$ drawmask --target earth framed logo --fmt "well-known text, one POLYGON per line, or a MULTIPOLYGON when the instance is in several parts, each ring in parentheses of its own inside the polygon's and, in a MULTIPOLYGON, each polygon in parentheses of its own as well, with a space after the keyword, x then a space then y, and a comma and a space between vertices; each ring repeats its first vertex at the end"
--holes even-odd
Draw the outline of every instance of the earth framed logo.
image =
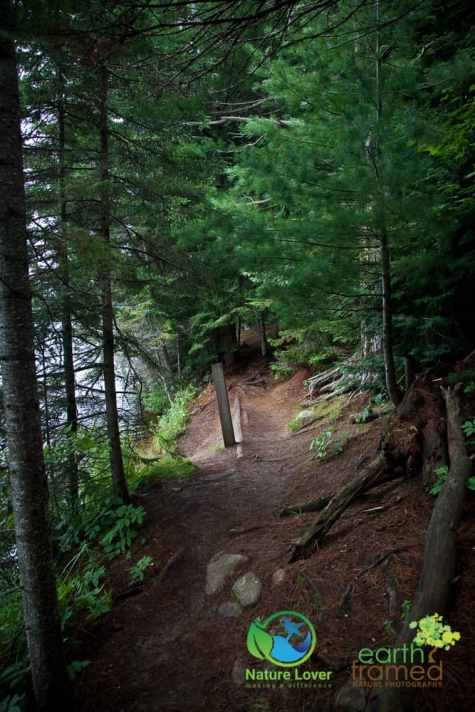
POLYGON ((250 625, 247 636, 247 647, 249 652, 258 659, 265 659, 274 665, 284 667, 295 667, 302 664, 310 658, 316 645, 317 639, 314 627, 308 618, 302 614, 294 611, 280 611, 273 614, 263 621, 256 619, 250 625))

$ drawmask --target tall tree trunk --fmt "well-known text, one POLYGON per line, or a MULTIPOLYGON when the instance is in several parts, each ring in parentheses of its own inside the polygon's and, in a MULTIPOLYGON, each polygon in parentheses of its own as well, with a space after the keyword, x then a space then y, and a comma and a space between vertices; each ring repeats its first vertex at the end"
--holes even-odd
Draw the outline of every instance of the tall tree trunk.
MULTIPOLYGON (((67 243, 67 207, 65 183, 66 179, 65 150, 65 119, 64 96, 64 81, 61 66, 58 71, 61 95, 58 108, 58 172, 61 224, 61 236, 57 250, 57 256, 61 280, 61 314, 63 357, 64 381, 66 404, 66 421, 69 436, 74 436, 78 428, 78 417, 75 384, 74 352, 73 345, 73 327, 72 323, 68 248, 67 243)), ((77 458, 71 448, 67 460, 69 501, 72 510, 77 506, 79 490, 79 474, 77 458)))
POLYGON ((264 311, 260 313, 258 320, 258 324, 260 339, 261 353, 263 357, 268 356, 268 345, 266 337, 266 328, 265 315, 264 311))
MULTIPOLYGON (((114 345, 114 331, 112 297, 112 283, 109 262, 109 254, 104 257, 104 268, 100 279, 101 283, 102 329, 103 365, 107 429, 111 470, 114 491, 125 503, 130 501, 124 470, 120 439, 120 434, 117 403, 115 376, 114 345)), ((108 142, 109 138, 108 121, 108 70, 104 61, 99 70, 100 84, 99 122, 100 142, 99 169, 101 185, 100 208, 100 220, 99 231, 104 241, 106 254, 109 250, 110 238, 110 194, 109 151, 108 142)))
POLYGON ((403 395, 397 383, 393 351, 392 320, 392 306, 391 283, 389 242, 386 232, 383 232, 380 239, 381 245, 381 268, 382 290, 383 344, 383 349, 386 385, 390 399, 397 407, 402 401, 403 395))
MULTIPOLYGON (((381 261, 382 303, 383 335, 383 351, 386 385, 390 399, 397 407, 402 401, 403 395, 397 383, 393 349, 392 323, 393 323, 391 278, 390 253, 389 243, 384 212, 383 199, 380 198, 376 207, 379 214, 379 218, 381 261)), ((381 149, 379 138, 380 132, 379 128, 383 118, 383 111, 381 73, 382 64, 379 28, 376 32, 376 42, 375 53, 376 57, 375 70, 377 123, 378 129, 376 143, 375 162, 381 149)), ((380 26, 381 18, 380 1, 376 0, 376 19, 377 27, 380 26)))
POLYGON ((0 168, 0 266, 2 277, 0 284, 0 361, 2 368, 4 404, 17 550, 32 681, 37 710, 73 709, 72 692, 65 661, 49 528, 47 482, 43 460, 41 427, 35 367, 34 336, 28 268, 27 242, 18 85, 14 45, 10 38, 12 28, 10 0, 0 0, 0 168))

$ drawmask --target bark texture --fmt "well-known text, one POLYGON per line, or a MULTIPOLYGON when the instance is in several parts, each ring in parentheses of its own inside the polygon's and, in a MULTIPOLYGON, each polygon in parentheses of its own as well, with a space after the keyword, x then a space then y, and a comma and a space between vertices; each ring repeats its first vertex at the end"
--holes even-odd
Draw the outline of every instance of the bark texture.
MULTIPOLYGON (((58 77, 61 89, 61 99, 58 106, 58 176, 60 199, 61 229, 61 238, 57 247, 57 257, 61 278, 61 315, 64 379, 66 406, 66 420, 69 434, 73 435, 78 431, 78 417, 76 397, 72 318, 69 264, 69 258, 67 244, 67 223, 68 219, 66 193, 66 166, 65 162, 66 148, 65 110, 63 97, 64 91, 64 80, 61 66, 58 71, 58 77)), ((67 458, 68 476, 68 491, 71 509, 74 509, 77 505, 79 493, 79 472, 77 458, 72 450, 67 458)))
POLYGON ((397 406, 401 403, 403 396, 399 388, 397 381, 393 350, 393 344, 392 323, 393 319, 392 308, 392 294, 390 264, 390 259, 389 242, 387 234, 383 233, 381 237, 381 268, 382 290, 383 344, 383 350, 385 370, 385 375, 387 390, 393 404, 397 406))
POLYGON ((73 709, 71 689, 65 662, 49 532, 47 483, 43 460, 43 450, 35 367, 34 340, 29 281, 18 83, 14 45, 10 39, 11 25, 11 8, 8 0, 0 0, 0 157, 0 266, 2 278, 0 282, 0 361, 2 369, 5 414, 17 549, 32 680, 37 710, 73 709))
MULTIPOLYGON (((472 465, 467 455, 464 438, 460 425, 458 387, 454 391, 448 390, 444 392, 447 410, 447 430, 450 465, 449 473, 436 503, 427 531, 423 567, 418 588, 414 596, 411 611, 394 647, 401 649, 405 644, 410 645, 414 638, 415 631, 409 628, 409 623, 435 613, 443 615, 448 611, 452 601, 453 583, 456 571, 456 546, 457 530, 462 514, 466 491, 466 483, 472 472, 472 465)), ((385 688, 371 699, 367 708, 374 712, 403 712, 414 709, 414 688, 385 688)))
MULTIPOLYGON (((109 453, 113 486, 115 494, 128 504, 130 499, 125 476, 121 447, 115 377, 114 338, 114 333, 111 272, 108 264, 110 255, 106 254, 104 258, 104 267, 101 277, 103 370, 105 394, 107 430, 109 445, 109 453)), ((108 94, 108 71, 107 66, 104 62, 99 70, 100 82, 100 100, 99 104, 100 140, 99 170, 101 183, 100 214, 100 222, 99 231, 105 243, 105 251, 108 252, 110 240, 110 224, 111 214, 109 180, 110 180, 109 163, 108 94)))

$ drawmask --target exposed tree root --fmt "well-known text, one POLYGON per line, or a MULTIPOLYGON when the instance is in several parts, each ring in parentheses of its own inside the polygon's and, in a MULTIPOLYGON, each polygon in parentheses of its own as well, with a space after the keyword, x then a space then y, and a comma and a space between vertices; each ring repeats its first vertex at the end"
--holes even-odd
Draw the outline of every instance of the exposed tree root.
POLYGON ((279 516, 281 517, 294 516, 314 511, 320 511, 325 508, 334 496, 336 493, 327 493, 322 495, 317 499, 306 503, 298 504, 286 507, 281 510, 279 516))
MULTIPOLYGON (((337 493, 325 493, 315 500, 307 502, 288 506, 283 508, 279 514, 280 517, 297 516, 306 513, 323 510, 337 493)), ((384 477, 373 482, 369 486, 365 491, 361 493, 361 497, 365 500, 373 501, 382 499, 395 490, 402 483, 401 479, 394 481, 394 477, 401 477, 404 473, 402 470, 396 473, 392 473, 389 486, 377 492, 370 492, 371 489, 382 486, 386 481, 384 477)))
POLYGON ((293 546, 289 562, 293 562, 305 556, 310 546, 324 538, 337 520, 350 504, 364 492, 386 471, 388 463, 384 456, 379 455, 363 472, 334 496, 319 516, 316 521, 298 541, 293 546))
MULTIPOLYGON (((450 469, 445 483, 436 503, 427 531, 423 566, 419 584, 414 596, 412 607, 394 648, 400 649, 405 645, 410 645, 414 638, 414 630, 409 627, 409 623, 435 613, 444 615, 451 607, 456 565, 456 539, 458 525, 462 514, 466 491, 466 483, 472 472, 472 465, 467 454, 459 417, 459 397, 460 387, 458 385, 452 392, 449 388, 444 393, 447 410, 447 423, 450 469)), ((367 708, 374 712, 402 712, 413 709, 415 689, 408 687, 386 687, 370 696, 367 708)))
POLYGON ((361 576, 379 565, 385 561, 388 557, 392 555, 411 548, 407 546, 401 546, 390 550, 383 551, 374 562, 370 565, 361 570, 355 575, 354 579, 357 580, 361 576))

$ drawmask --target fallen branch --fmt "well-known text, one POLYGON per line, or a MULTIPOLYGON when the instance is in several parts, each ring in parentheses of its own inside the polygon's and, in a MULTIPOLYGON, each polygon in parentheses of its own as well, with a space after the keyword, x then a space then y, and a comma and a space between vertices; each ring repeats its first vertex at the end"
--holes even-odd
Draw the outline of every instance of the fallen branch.
POLYGON ((286 507, 281 510, 279 514, 279 517, 294 516, 314 511, 320 511, 325 508, 334 496, 334 492, 322 495, 316 500, 301 504, 286 507))
POLYGON ((341 611, 344 607, 348 601, 354 590, 354 585, 353 583, 349 583, 345 589, 344 593, 337 607, 337 609, 341 611))
POLYGON ((370 565, 359 571, 355 576, 356 581, 360 576, 376 567, 388 558, 388 557, 401 551, 407 550, 410 546, 401 546, 390 550, 386 550, 382 552, 380 556, 370 565))
POLYGON ((240 536, 241 535, 250 532, 262 529, 264 525, 255 525, 244 528, 233 528, 229 530, 228 535, 230 537, 240 536))
POLYGON ((145 586, 144 582, 132 582, 128 587, 117 594, 114 598, 115 601, 120 601, 139 594, 144 590, 145 586))
POLYGON ((239 383, 239 386, 265 386, 269 385, 267 379, 258 374, 250 379, 248 379, 239 383))
MULTIPOLYGON (((284 507, 279 514, 280 517, 293 516, 298 516, 305 513, 316 511, 322 511, 336 494, 336 492, 322 494, 318 499, 307 502, 284 507)), ((378 500, 388 495, 402 483, 401 479, 394 481, 390 478, 390 485, 380 492, 370 492, 371 488, 380 487, 384 482, 383 478, 370 484, 366 491, 360 495, 365 500, 378 500)), ((375 508, 356 513, 359 514, 371 513, 379 508, 375 508)), ((401 472, 396 475, 400 478, 403 473, 401 472)), ((400 499, 399 497, 396 503, 399 503, 400 499)), ((386 507, 395 505, 385 505, 386 507)))
POLYGON ((312 526, 293 546, 290 561, 293 562, 305 556, 310 545, 323 539, 344 511, 349 507, 351 503, 370 487, 372 483, 376 481, 387 468, 387 462, 385 456, 379 455, 362 473, 335 495, 312 526))
POLYGON ((215 398, 202 405, 195 414, 201 414, 206 407, 212 403, 216 402, 218 400, 215 398))
POLYGON ((312 594, 312 599, 316 602, 321 603, 322 597, 320 592, 315 582, 311 580, 303 570, 300 570, 299 575, 307 585, 310 590, 311 590, 312 594))
POLYGON ((380 412, 373 412, 366 414, 363 419, 361 411, 360 413, 352 414, 348 416, 352 423, 357 424, 364 424, 368 422, 374 421, 380 417, 380 412))
POLYGON ((155 585, 161 582, 172 565, 181 557, 185 550, 185 547, 183 547, 176 552, 176 553, 172 555, 165 565, 161 570, 159 574, 155 580, 155 585))
POLYGON ((306 422, 302 424, 298 427, 293 430, 292 435, 292 436, 300 432, 324 417, 324 415, 316 417, 310 419, 306 422))

